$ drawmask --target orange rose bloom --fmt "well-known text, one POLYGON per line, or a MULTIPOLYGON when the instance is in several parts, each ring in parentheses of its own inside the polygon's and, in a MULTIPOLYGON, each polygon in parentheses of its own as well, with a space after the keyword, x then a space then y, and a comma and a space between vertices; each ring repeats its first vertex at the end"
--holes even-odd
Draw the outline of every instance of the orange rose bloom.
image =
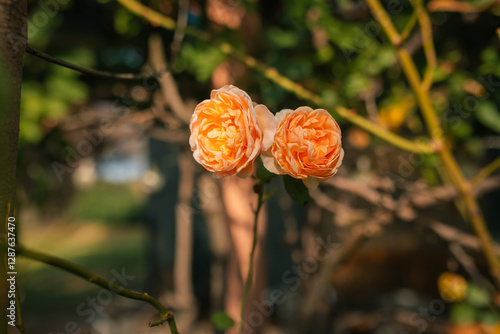
POLYGON ((247 177, 253 173, 253 162, 262 151, 267 149, 271 146, 275 129, 275 119, 271 112, 263 105, 254 105, 247 93, 232 85, 228 85, 212 91, 211 98, 198 104, 191 118, 190 125, 191 134, 189 141, 195 160, 208 170, 213 172, 219 177, 237 174, 241 177, 247 177))
POLYGON ((341 146, 341 131, 337 123, 331 115, 324 109, 314 109, 307 107, 300 107, 294 111, 289 109, 283 110, 276 114, 277 127, 272 147, 261 155, 265 167, 270 171, 276 174, 287 174, 303 181, 308 188, 314 189, 318 186, 319 180, 327 179, 335 175, 342 162, 344 152, 341 146))

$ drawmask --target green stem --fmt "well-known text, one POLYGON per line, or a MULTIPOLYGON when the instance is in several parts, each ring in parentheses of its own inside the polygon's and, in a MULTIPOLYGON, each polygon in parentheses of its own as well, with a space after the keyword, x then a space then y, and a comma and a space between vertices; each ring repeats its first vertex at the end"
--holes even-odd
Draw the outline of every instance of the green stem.
POLYGON ((263 182, 260 182, 259 187, 257 207, 255 211, 253 230, 253 239, 249 262, 249 267, 247 276, 244 288, 243 293, 241 304, 241 312, 239 333, 242 334, 243 333, 244 323, 245 309, 247 301, 252 285, 253 275, 254 269, 254 256, 257 244, 258 234, 258 217, 261 209, 265 201, 263 200, 264 190, 265 187, 263 182))
POLYGON ((27 249, 19 245, 16 249, 19 255, 59 268, 82 278, 93 284, 97 285, 105 289, 127 298, 145 302, 151 305, 160 312, 161 317, 162 318, 154 322, 150 323, 150 327, 157 326, 166 322, 168 322, 172 334, 178 334, 174 317, 172 312, 165 307, 156 299, 146 293, 141 293, 126 289, 123 287, 111 282, 83 267, 68 261, 46 254, 36 251, 27 249))

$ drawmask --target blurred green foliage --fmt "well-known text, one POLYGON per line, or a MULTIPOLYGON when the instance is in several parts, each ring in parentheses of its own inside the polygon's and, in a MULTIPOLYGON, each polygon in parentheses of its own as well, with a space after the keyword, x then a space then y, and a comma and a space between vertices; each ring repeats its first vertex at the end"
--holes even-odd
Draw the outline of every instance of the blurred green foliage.
MULTIPOLYGON (((43 77, 43 81, 35 80, 24 80, 22 88, 20 132, 20 142, 35 143, 40 141, 44 136, 42 124, 42 120, 57 120, 65 116, 71 106, 86 101, 89 91, 88 86, 79 80, 79 73, 50 63, 44 71, 43 77)), ((65 55, 61 57, 68 61, 88 67, 92 67, 95 62, 93 54, 90 50, 83 48, 77 48, 68 51, 65 55)))
POLYGON ((219 330, 224 331, 228 330, 233 327, 235 323, 233 319, 224 312, 220 311, 218 311, 213 313, 210 317, 210 320, 213 325, 219 330))
POLYGON ((92 221, 107 223, 114 225, 121 225, 139 221, 144 218, 144 207, 146 200, 146 196, 133 191, 128 185, 119 184, 97 183, 90 188, 79 191, 74 197, 70 203, 69 210, 77 220, 92 221))
POLYGON ((226 59, 226 57, 218 47, 204 42, 194 42, 191 44, 186 44, 182 47, 177 65, 175 69, 178 72, 186 71, 191 74, 193 74, 198 81, 203 83, 209 80, 216 67, 226 59))
POLYGON ((475 322, 476 318, 476 309, 472 305, 465 303, 459 303, 451 307, 450 314, 450 318, 453 323, 460 324, 469 324, 475 322))
MULTIPOLYGON (((23 80, 21 103, 20 136, 20 145, 29 143, 34 144, 39 142, 45 136, 43 120, 57 121, 67 114, 72 105, 83 103, 88 97, 88 86, 79 80, 80 73, 56 65, 50 64, 30 56, 25 56, 25 63, 25 80, 23 80)), ((42 7, 37 7, 30 11, 28 22, 29 44, 34 47, 43 48, 50 43, 52 37, 60 26, 64 24, 62 15, 56 15, 42 7), (46 21, 40 21, 40 18, 46 18, 46 21)), ((86 67, 92 67, 96 64, 93 52, 88 48, 78 45, 73 48, 69 48, 57 56, 67 61, 86 67)), ((58 5, 59 10, 64 10, 73 3, 69 1, 58 5)))
POLYGON ((463 325, 471 324, 477 322, 488 325, 498 324, 500 321, 500 315, 493 307, 493 306, 490 294, 486 289, 468 281, 467 288, 466 301, 450 305, 450 319, 454 324, 463 325))

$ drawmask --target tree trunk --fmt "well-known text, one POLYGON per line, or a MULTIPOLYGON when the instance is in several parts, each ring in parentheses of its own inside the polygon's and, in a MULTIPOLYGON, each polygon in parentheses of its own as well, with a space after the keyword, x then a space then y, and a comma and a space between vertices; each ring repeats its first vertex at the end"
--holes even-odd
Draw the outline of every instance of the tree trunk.
MULTIPOLYGON (((27 40, 27 0, 0 0, 0 146, 0 217, 2 221, 0 235, 1 246, 0 293, 0 308, 3 315, 6 310, 9 302, 8 297, 7 272, 13 270, 7 270, 6 250, 7 232, 7 219, 12 214, 15 201, 15 187, 19 125, 21 84, 22 76, 22 66, 27 40)), ((0 316, 0 333, 6 333, 9 319, 5 316, 0 316)))

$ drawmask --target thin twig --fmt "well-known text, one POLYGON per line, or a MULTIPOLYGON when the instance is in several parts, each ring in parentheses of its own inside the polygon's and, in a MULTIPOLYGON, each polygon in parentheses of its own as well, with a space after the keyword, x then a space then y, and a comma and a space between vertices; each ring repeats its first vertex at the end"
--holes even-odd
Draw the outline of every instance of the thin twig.
MULTIPOLYGON (((261 63, 256 59, 236 49, 230 43, 223 43, 219 45, 222 52, 239 60, 250 68, 259 72, 265 77, 300 98, 311 101, 320 106, 325 104, 323 98, 319 95, 314 93, 284 76, 279 73, 276 69, 261 63)), ((348 121, 385 140, 395 146, 407 151, 424 154, 429 154, 435 151, 433 147, 426 143, 416 143, 391 132, 348 109, 339 107, 335 110, 339 115, 348 121)), ((176 30, 176 25, 175 21, 149 8, 134 0, 117 0, 133 13, 142 17, 148 21, 153 25, 162 27, 169 30, 176 30)), ((205 40, 211 37, 206 33, 189 26, 182 30, 187 34, 205 40)))
POLYGON ((414 10, 411 15, 411 16, 409 20, 404 28, 401 33, 401 37, 402 41, 406 41, 418 20, 417 12, 418 11, 414 10))
POLYGON ((499 157, 482 169, 470 182, 470 187, 474 188, 479 184, 486 178, 500 167, 500 157, 499 157))
POLYGON ((255 211, 253 231, 253 239, 249 262, 249 267, 245 284, 242 298, 241 303, 241 312, 239 332, 241 334, 243 333, 245 311, 245 307, 247 302, 248 296, 252 286, 254 262, 254 254, 256 249, 258 236, 257 234, 258 230, 258 218, 259 214, 264 202, 263 198, 265 186, 263 182, 260 182, 259 186, 257 207, 255 211))
POLYGON ((26 52, 46 61, 54 64, 74 70, 88 75, 117 79, 134 80, 140 80, 150 78, 154 78, 159 77, 161 73, 134 74, 132 73, 115 73, 109 72, 90 69, 79 66, 49 55, 41 51, 35 49, 29 46, 26 47, 26 52))
POLYGON ((174 63, 180 50, 181 45, 185 34, 185 30, 187 26, 189 13, 189 0, 179 0, 178 5, 179 6, 178 11, 176 28, 174 32, 174 36, 171 45, 171 62, 174 63))
MULTIPOLYGON (((192 113, 193 113, 194 107, 186 103, 181 96, 176 83, 170 72, 164 75, 159 76, 158 80, 164 101, 170 108, 173 113, 186 124, 189 124, 192 113)), ((165 54, 164 53, 164 48, 161 36, 155 34, 151 36, 149 43, 149 49, 150 57, 149 61, 156 71, 164 71, 168 66, 165 54)))
POLYGON ((427 63, 427 67, 425 71, 422 83, 422 87, 424 91, 428 91, 432 83, 435 70, 436 70, 437 64, 436 54, 433 39, 432 26, 430 18, 427 12, 423 6, 420 2, 415 9, 417 13, 419 23, 422 36, 422 40, 424 51, 426 57, 427 63))
MULTIPOLYGON (((419 219, 417 223, 427 226, 443 239, 449 242, 454 242, 458 243, 464 247, 474 250, 479 251, 481 248, 481 243, 479 239, 475 236, 467 233, 463 231, 449 225, 436 220, 429 217, 424 217, 426 218, 419 219)), ((494 243, 493 246, 494 252, 500 257, 500 245, 494 243)))
POLYGON ((53 266, 71 273, 84 279, 91 283, 99 286, 105 289, 127 298, 145 302, 151 305, 160 312, 161 319, 150 323, 149 326, 152 327, 168 322, 172 334, 178 334, 173 313, 165 307, 156 299, 146 293, 141 293, 126 289, 123 287, 111 282, 83 267, 68 261, 46 254, 36 251, 27 249, 21 246, 17 246, 16 249, 19 255, 53 266))

